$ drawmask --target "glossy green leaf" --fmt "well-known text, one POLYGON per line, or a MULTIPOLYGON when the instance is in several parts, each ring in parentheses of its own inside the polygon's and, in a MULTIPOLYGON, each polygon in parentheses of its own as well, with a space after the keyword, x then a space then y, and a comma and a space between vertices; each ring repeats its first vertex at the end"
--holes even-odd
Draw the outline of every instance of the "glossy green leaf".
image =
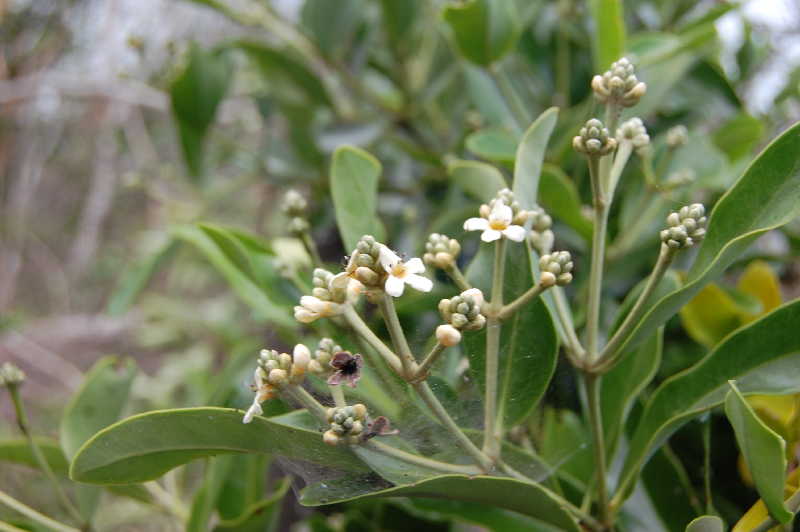
POLYGON ((377 202, 378 188, 382 167, 379 161, 367 152, 353 146, 342 146, 334 152, 331 167, 331 191, 338 228, 347 251, 353 250, 361 236, 372 235, 378 240, 382 240, 384 236, 383 227, 377 217, 377 202))
POLYGON ((242 424, 243 411, 220 408, 188 408, 156 411, 130 417, 99 432, 81 448, 71 464, 70 475, 75 481, 99 484, 130 483, 156 479, 173 468, 196 459, 229 453, 274 453, 288 458, 308 461, 325 467, 364 473, 369 470, 348 450, 323 444, 319 431, 288 426, 262 417, 256 417, 251 424, 242 424))
POLYGON ((756 488, 768 509, 771 516, 781 523, 788 523, 793 517, 793 513, 784 505, 784 489, 787 465, 785 440, 761 421, 753 409, 747 402, 733 381, 729 381, 730 389, 725 399, 725 412, 734 429, 737 442, 746 462, 756 488))
POLYGON ((592 236, 592 222, 583 213, 582 204, 579 194, 575 185, 565 173, 557 166, 545 164, 542 170, 539 185, 538 197, 539 203, 554 219, 562 222, 569 226, 585 239, 590 240, 592 236))
POLYGON ((800 337, 795 332, 796 324, 800 322, 800 300, 787 304, 735 332, 691 368, 670 378, 660 385, 649 401, 636 428, 621 475, 621 485, 630 488, 641 466, 655 449, 688 420, 722 403, 728 388, 727 381, 735 379, 745 393, 784 394, 800 391, 800 337))
POLYGON ((800 214, 800 125, 796 124, 771 143, 757 158, 732 188, 719 200, 711 214, 706 237, 688 274, 686 282, 682 288, 658 300, 645 315, 622 349, 630 349, 653 334, 655 330, 671 317, 709 282, 720 276, 725 270, 754 240, 767 231, 781 226, 800 214))
POLYGON ((507 187, 505 179, 499 170, 488 164, 477 161, 460 160, 456 160, 448 164, 448 172, 451 180, 468 194, 475 199, 482 202, 487 202, 496 195, 497 191, 507 187))
POLYGON ((280 481, 274 492, 264 499, 249 506, 239 518, 220 521, 214 528, 214 532, 253 532, 278 531, 275 527, 280 516, 281 504, 291 485, 290 479, 286 478, 280 481))
MULTIPOLYGON (((72 459, 81 445, 97 432, 117 421, 120 417, 127 403, 130 390, 137 369, 133 359, 120 360, 115 357, 106 357, 99 360, 86 375, 83 384, 73 396, 63 412, 60 427, 60 442, 67 459, 72 459)), ((80 485, 77 488, 78 506, 83 517, 90 521, 97 507, 101 493, 101 487, 80 485)))
POLYGON ((479 65, 487 66, 499 59, 512 49, 517 40, 518 34, 517 21, 513 2, 502 0, 470 0, 459 3, 448 3, 444 8, 443 17, 450 27, 458 49, 465 58, 479 65))
POLYGON ((465 140, 466 147, 474 154, 486 160, 503 164, 510 164, 514 162, 516 156, 517 138, 511 133, 505 129, 501 128, 487 128, 475 132, 469 135, 465 140))
POLYGON ((591 435, 580 416, 571 410, 546 407, 544 411, 542 426, 542 434, 546 435, 540 443, 539 450, 541 456, 555 471, 557 476, 562 479, 568 479, 569 483, 583 491, 592 478, 593 470, 593 460, 591 444, 591 435))
POLYGON ((226 279, 240 299, 251 307, 255 312, 258 318, 270 321, 285 327, 297 327, 296 323, 291 317, 287 307, 283 307, 265 293, 261 286, 255 282, 248 272, 243 270, 237 262, 242 258, 242 249, 237 247, 235 243, 229 241, 227 245, 221 247, 219 238, 213 238, 209 231, 197 226, 182 226, 172 229, 175 237, 189 243, 202 253, 215 269, 226 279), (232 249, 236 249, 239 253, 231 255, 232 249))
POLYGON ((376 492, 366 493, 362 492, 364 484, 353 480, 327 481, 310 485, 301 492, 300 502, 305 505, 313 506, 336 503, 368 498, 385 497, 412 497, 441 498, 477 502, 511 510, 532 517, 558 530, 578 532, 579 527, 567 512, 541 487, 532 483, 506 478, 484 476, 443 475, 406 485, 390 487, 376 492))
POLYGON ((513 191, 516 199, 524 209, 530 209, 537 205, 537 196, 539 189, 539 181, 547 145, 558 118, 558 108, 552 107, 542 113, 531 125, 523 136, 517 148, 513 184, 513 191))
POLYGON ((303 105, 310 103, 318 105, 330 105, 331 101, 326 90, 319 77, 298 58, 289 51, 268 46, 261 42, 240 40, 227 44, 228 48, 242 51, 250 60, 264 80, 269 91, 283 101, 303 105))
POLYGON ((190 174, 195 177, 199 177, 203 174, 204 142, 210 127, 214 120, 218 107, 225 95, 233 76, 232 66, 226 54, 218 50, 205 51, 194 45, 190 49, 188 62, 183 72, 172 82, 169 91, 173 113, 175 117, 184 157, 190 174))
POLYGON ((764 124, 758 119, 744 112, 735 116, 721 125, 714 133, 713 138, 714 142, 722 151, 726 153, 731 161, 736 161, 744 157, 748 156, 761 140, 764 134, 764 124))
POLYGON ((593 45, 593 52, 595 72, 600 73, 607 71, 612 63, 624 56, 625 48, 625 25, 622 0, 589 0, 589 7, 594 24, 593 45))
MULTIPOLYGON (((498 404, 506 425, 510 427, 524 419, 536 405, 546 389, 553 374, 557 360, 558 340, 552 318, 541 298, 537 298, 503 323, 500 337, 498 404)), ((510 241, 508 246, 504 295, 504 301, 510 302, 532 286, 531 259, 526 247, 510 241)), ((485 328, 479 331, 466 333, 463 342, 464 350, 470 361, 470 371, 474 379, 481 387, 485 386, 485 355, 486 333, 485 328)), ((484 294, 490 294, 494 245, 483 244, 467 271, 467 276, 471 283, 482 290, 484 294)))
POLYGON ((705 515, 707 516, 702 516, 695 519, 688 524, 686 528, 686 532, 724 532, 726 528, 724 523, 720 517, 705 515))

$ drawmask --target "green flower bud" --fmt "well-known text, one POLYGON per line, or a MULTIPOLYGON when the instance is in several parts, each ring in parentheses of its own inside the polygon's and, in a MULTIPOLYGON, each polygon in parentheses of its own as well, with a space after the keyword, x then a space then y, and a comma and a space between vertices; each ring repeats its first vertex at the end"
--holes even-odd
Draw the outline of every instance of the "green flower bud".
POLYGON ((697 203, 691 205, 682 207, 679 211, 671 213, 666 219, 668 228, 661 231, 660 236, 662 241, 671 248, 676 249, 682 249, 690 247, 704 239, 706 222, 705 210, 702 204, 697 203))
POLYGON ((335 353, 342 351, 342 347, 337 344, 330 338, 323 338, 319 343, 316 350, 313 355, 313 359, 309 364, 309 370, 316 374, 323 376, 327 376, 333 372, 333 368, 331 367, 330 363, 335 353))
POLYGON ((10 362, 5 362, 0 368, 0 387, 12 387, 17 386, 25 381, 26 375, 22 370, 10 362))
POLYGON ((688 129, 683 125, 678 125, 668 129, 666 136, 666 141, 668 148, 675 149, 688 143, 688 129))
POLYGON ((485 325, 486 319, 481 313, 481 307, 484 302, 483 295, 480 290, 476 288, 472 288, 450 299, 442 299, 439 303, 438 308, 442 317, 445 322, 456 329, 467 330, 476 330, 481 328, 485 325))
POLYGON ((626 121, 618 128, 616 135, 618 144, 625 141, 631 142, 634 148, 638 150, 642 149, 648 146, 650 142, 649 136, 640 118, 635 117, 626 121))
POLYGON ((573 264, 570 253, 566 251, 558 251, 540 257, 539 265, 542 274, 540 281, 543 285, 548 286, 556 285, 563 286, 570 283, 573 277, 572 274, 573 264))
POLYGON ((385 272, 380 264, 380 251, 382 244, 376 241, 374 237, 370 235, 364 235, 358 242, 348 261, 346 270, 347 275, 359 281, 365 286, 371 288, 382 287, 382 283, 385 272))
POLYGON ((586 122, 585 126, 581 128, 579 135, 573 138, 573 148, 577 151, 585 154, 591 157, 597 157, 609 154, 616 148, 616 140, 610 137, 609 133, 600 120, 593 118, 586 122))
POLYGON ((329 430, 323 434, 323 441, 330 445, 337 445, 343 442, 354 444, 360 443, 365 438, 364 429, 367 418, 367 409, 362 403, 350 406, 329 408, 326 412, 327 421, 330 423, 329 430))
POLYGON ((304 217, 308 206, 306 199, 295 189, 290 189, 286 192, 281 205, 281 209, 283 213, 290 217, 304 217))
POLYGON ((429 237, 425 245, 425 252, 422 258, 425 263, 430 266, 442 269, 447 268, 454 264, 460 253, 461 247, 458 241, 442 234, 432 233, 429 237))
POLYGON ((552 225, 552 218, 540 207, 536 207, 533 211, 529 211, 529 217, 532 221, 530 232, 528 237, 531 244, 536 251, 541 254, 549 253, 554 242, 554 235, 551 229, 552 225))
POLYGON ((594 76, 591 83, 592 88, 597 100, 603 103, 614 103, 626 108, 637 104, 646 91, 646 84, 639 81, 635 74, 635 67, 627 58, 623 57, 612 64, 610 69, 603 74, 594 76))

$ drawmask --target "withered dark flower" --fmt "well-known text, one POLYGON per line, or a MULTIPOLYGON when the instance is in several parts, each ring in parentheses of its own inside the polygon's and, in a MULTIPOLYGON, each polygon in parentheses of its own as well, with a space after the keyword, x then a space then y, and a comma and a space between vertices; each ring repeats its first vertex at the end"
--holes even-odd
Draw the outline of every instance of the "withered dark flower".
POLYGON ((363 362, 361 355, 354 355, 346 351, 336 352, 330 362, 330 366, 336 370, 328 379, 327 383, 331 385, 341 385, 343 382, 351 387, 355 387, 361 376, 361 369, 363 362))
POLYGON ((367 429, 362 438, 365 441, 377 436, 393 435, 398 433, 399 431, 395 429, 391 429, 389 420, 384 416, 379 416, 369 423, 367 429))

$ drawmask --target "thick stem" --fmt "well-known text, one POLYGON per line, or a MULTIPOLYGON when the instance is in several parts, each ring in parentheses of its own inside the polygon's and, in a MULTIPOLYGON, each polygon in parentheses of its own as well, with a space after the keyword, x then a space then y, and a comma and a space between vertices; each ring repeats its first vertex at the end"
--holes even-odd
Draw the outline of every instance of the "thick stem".
POLYGON ((437 342, 419 366, 414 377, 414 381, 424 380, 427 376, 433 364, 437 361, 441 354, 445 351, 446 347, 442 343, 437 342))
POLYGON ((634 330, 645 311, 648 301, 656 289, 659 283, 668 269, 675 255, 675 250, 662 243, 661 250, 653 271, 639 297, 621 325, 603 350, 597 360, 598 364, 597 370, 604 373, 611 369, 619 356, 619 349, 624 345, 630 334, 634 330))
POLYGON ((392 296, 384 292, 379 302, 379 307, 382 313, 395 349, 399 353, 402 366, 403 376, 407 379, 413 378, 416 373, 417 365, 409 346, 397 314, 392 296))
POLYGON ((502 427, 498 427, 498 404, 497 400, 499 373, 499 352, 501 325, 499 318, 499 314, 503 306, 503 296, 506 248, 507 243, 506 238, 502 238, 495 243, 495 251, 492 288, 486 327, 485 373, 484 432, 483 451, 495 459, 499 458, 500 450, 500 443, 496 435, 498 428, 502 431, 502 427))
POLYGON ((427 458, 401 450, 378 441, 373 440, 369 440, 362 445, 368 448, 394 458, 396 458, 407 463, 432 469, 445 473, 451 473, 471 475, 481 474, 482 470, 474 466, 466 465, 453 464, 427 458))
POLYGON ((454 263, 448 267, 444 269, 445 273, 447 274, 460 290, 464 291, 468 290, 472 288, 472 286, 463 274, 458 266, 454 263))
POLYGON ((17 385, 9 385, 8 389, 15 411, 17 422, 20 429, 26 438, 37 463, 53 487, 60 502, 70 516, 83 526, 86 524, 80 513, 67 496, 38 445, 34 439, 29 427, 27 416, 17 385))
POLYGON ((540 284, 537 284, 529 289, 512 302, 502 307, 499 313, 498 317, 500 320, 504 320, 510 317, 523 306, 531 301, 542 293, 548 288, 540 284))
POLYGON ((598 354, 599 336, 600 306, 603 272, 608 213, 608 205, 602 185, 603 181, 599 173, 598 157, 588 157, 594 200, 594 221, 592 251, 589 284, 589 292, 587 306, 587 351, 588 361, 591 365, 596 361, 598 354))
POLYGON ((80 530, 61 523, 42 514, 0 490, 0 502, 23 515, 47 528, 56 532, 80 532, 80 530))
POLYGON ((494 468, 493 461, 476 446, 461 430, 437 398, 427 383, 425 381, 412 384, 415 390, 437 418, 456 440, 461 447, 472 456, 485 472, 491 471, 494 468))
POLYGON ((606 453, 602 423, 600 397, 600 375, 585 374, 584 381, 591 432, 592 432, 596 478, 598 514, 601 522, 605 525, 609 525, 609 513, 608 494, 606 478, 607 471, 606 460, 606 453))
POLYGON ((345 305, 344 310, 344 318, 357 334, 363 338, 366 342, 382 356, 387 364, 399 375, 403 375, 403 366, 400 359, 366 324, 351 305, 345 305))

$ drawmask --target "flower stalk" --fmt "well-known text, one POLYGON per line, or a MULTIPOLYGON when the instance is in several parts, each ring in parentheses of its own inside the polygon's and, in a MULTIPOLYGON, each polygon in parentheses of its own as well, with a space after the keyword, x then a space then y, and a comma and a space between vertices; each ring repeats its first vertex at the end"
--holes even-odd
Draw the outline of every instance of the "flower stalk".
POLYGON ((497 416, 498 406, 497 400, 499 371, 499 352, 501 328, 500 313, 503 306, 503 296, 506 250, 506 239, 500 238, 495 245, 491 299, 488 310, 486 337, 486 355, 485 372, 486 384, 485 388, 484 433, 483 452, 496 459, 500 457, 500 436, 502 432, 502 418, 497 416))

